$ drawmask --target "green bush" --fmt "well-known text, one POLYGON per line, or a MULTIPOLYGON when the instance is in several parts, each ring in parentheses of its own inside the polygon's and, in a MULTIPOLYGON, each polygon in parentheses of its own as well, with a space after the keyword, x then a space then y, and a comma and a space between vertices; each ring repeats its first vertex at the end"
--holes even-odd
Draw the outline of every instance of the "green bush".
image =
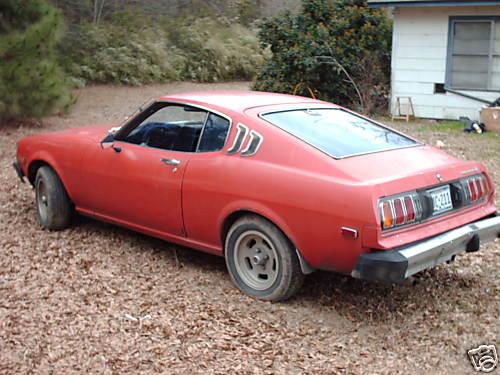
POLYGON ((64 64, 75 81, 80 84, 93 83, 113 83, 135 85, 177 79, 179 69, 176 65, 179 59, 169 53, 165 40, 165 33, 148 28, 132 30, 121 25, 107 24, 99 25, 83 24, 74 29, 65 39, 60 49, 64 64))
POLYGON ((40 116, 44 115, 57 108, 63 108, 71 102, 71 98, 68 92, 65 77, 58 64, 55 53, 56 45, 60 38, 64 27, 61 13, 43 0, 3 0, 0 7, 0 119, 40 116))
POLYGON ((302 11, 298 14, 285 13, 263 22, 259 34, 263 48, 270 48, 272 55, 258 75, 254 83, 254 88, 260 90, 291 93, 299 82, 305 88, 312 88, 320 98, 353 107, 367 113, 384 107, 387 99, 390 67, 390 54, 392 25, 390 20, 383 11, 368 8, 365 0, 302 0, 302 11))
POLYGON ((258 19, 261 13, 262 5, 262 0, 238 0, 235 4, 237 17, 240 23, 247 26, 253 22, 258 19))
POLYGON ((208 17, 152 20, 145 16, 135 16, 130 12, 122 12, 115 15, 112 21, 97 25, 86 23, 79 25, 67 34, 60 48, 63 63, 76 85, 80 86, 90 83, 112 83, 136 85, 173 80, 188 80, 206 82, 252 79, 264 61, 264 55, 260 47, 256 32, 242 25, 230 22, 226 18, 213 19, 208 17))
POLYGON ((233 80, 245 80, 253 78, 264 60, 264 55, 255 32, 247 27, 237 23, 231 22, 223 18, 215 20, 210 18, 200 18, 175 28, 171 26, 169 34, 170 41, 175 47, 175 53, 183 57, 183 63, 180 73, 182 79, 204 82, 211 82, 233 80))

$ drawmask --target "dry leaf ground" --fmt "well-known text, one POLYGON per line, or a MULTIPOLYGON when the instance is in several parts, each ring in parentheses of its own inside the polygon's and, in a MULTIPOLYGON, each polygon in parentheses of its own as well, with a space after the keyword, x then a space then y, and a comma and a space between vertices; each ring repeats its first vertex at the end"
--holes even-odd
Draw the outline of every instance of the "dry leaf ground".
MULTIPOLYGON (((456 262, 424 273, 417 286, 387 286, 355 280, 345 276, 320 272, 308 276, 304 287, 294 300, 280 304, 259 302, 245 296, 233 287, 226 272, 223 259, 179 247, 123 229, 80 217, 71 229, 61 232, 42 232, 35 219, 34 192, 26 185, 20 185, 11 165, 15 151, 15 141, 25 135, 41 131, 41 127, 20 128, 6 124, 0 131, 0 374, 150 374, 154 373, 191 374, 300 374, 360 374, 383 373, 419 374, 424 373, 450 374, 473 373, 465 350, 482 343, 499 342, 500 242, 484 246, 479 253, 458 258, 456 262)), ((248 88, 246 83, 208 85, 180 84, 158 85, 138 88, 92 87, 78 91, 79 101, 69 116, 44 119, 43 131, 93 123, 113 123, 119 121, 150 96, 195 89, 248 88)), ((441 139, 446 150, 459 157, 484 161, 500 189, 500 137, 467 135, 445 125, 423 122, 410 124, 398 123, 393 125, 432 144, 441 139)))

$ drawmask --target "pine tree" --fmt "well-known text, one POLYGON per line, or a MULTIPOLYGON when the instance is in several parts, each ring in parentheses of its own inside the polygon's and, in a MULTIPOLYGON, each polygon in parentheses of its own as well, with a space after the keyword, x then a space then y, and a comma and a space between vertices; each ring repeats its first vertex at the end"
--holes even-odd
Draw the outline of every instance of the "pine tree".
POLYGON ((58 64, 56 54, 56 46, 64 30, 63 18, 59 11, 44 0, 0 0, 0 119, 6 119, 42 116, 57 108, 61 108, 69 104, 71 100, 63 71, 58 64))

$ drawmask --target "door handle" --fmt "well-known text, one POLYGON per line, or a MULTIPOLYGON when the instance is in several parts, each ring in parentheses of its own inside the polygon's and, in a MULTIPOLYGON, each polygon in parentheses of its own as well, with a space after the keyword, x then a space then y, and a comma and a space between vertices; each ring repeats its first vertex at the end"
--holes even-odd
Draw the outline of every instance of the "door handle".
POLYGON ((176 159, 162 158, 161 161, 162 162, 168 165, 174 166, 178 166, 181 162, 181 161, 176 159))

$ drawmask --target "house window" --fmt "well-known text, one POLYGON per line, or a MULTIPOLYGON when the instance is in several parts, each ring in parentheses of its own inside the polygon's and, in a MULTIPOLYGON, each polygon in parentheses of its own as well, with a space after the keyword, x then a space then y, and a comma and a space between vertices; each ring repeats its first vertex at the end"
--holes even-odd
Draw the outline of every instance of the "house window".
POLYGON ((450 23, 450 42, 448 54, 447 85, 455 89, 492 90, 500 90, 500 18, 496 17, 481 17, 476 19, 472 18, 466 18, 452 19, 450 23))

